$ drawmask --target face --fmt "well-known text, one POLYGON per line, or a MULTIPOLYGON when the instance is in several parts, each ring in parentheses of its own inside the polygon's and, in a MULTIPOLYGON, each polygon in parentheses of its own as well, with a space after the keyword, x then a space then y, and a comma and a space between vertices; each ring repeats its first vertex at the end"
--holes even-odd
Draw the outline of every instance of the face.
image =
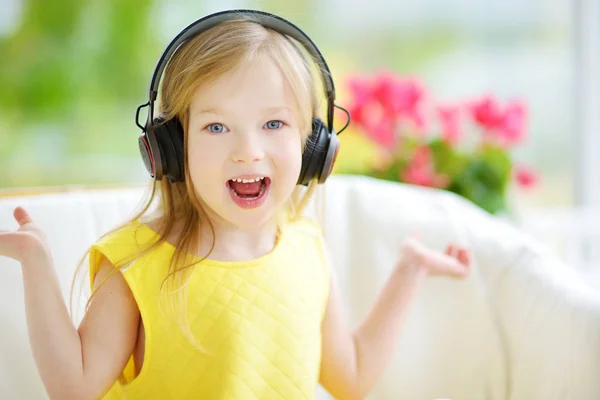
POLYGON ((299 128, 299 116, 291 87, 276 64, 265 56, 242 65, 235 70, 223 75, 212 83, 199 86, 191 103, 187 146, 190 177, 207 213, 215 227, 254 229, 274 221, 287 204, 296 185, 301 166, 301 134, 299 128))

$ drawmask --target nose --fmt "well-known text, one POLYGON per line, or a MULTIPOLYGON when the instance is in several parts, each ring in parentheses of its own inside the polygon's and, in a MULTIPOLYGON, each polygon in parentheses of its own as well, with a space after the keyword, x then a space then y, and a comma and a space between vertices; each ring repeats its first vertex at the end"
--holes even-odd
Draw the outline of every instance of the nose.
POLYGON ((250 163, 260 161, 264 158, 265 155, 263 143, 257 135, 256 135, 246 133, 238 135, 231 155, 233 161, 237 163, 250 163))

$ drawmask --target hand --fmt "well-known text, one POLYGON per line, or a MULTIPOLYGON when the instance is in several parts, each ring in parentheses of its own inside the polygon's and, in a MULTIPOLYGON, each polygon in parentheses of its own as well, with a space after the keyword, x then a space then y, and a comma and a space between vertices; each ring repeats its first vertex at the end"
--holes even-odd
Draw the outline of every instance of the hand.
POLYGON ((19 230, 12 232, 13 231, 0 230, 0 256, 6 256, 14 259, 22 263, 33 259, 37 259, 49 255, 49 249, 47 245, 45 235, 33 221, 27 212, 21 207, 17 207, 14 211, 14 217, 19 225, 19 230))
POLYGON ((471 256, 470 251, 456 244, 452 243, 448 245, 444 253, 427 248, 418 239, 412 238, 404 242, 401 249, 402 259, 398 266, 411 267, 415 267, 429 275, 440 275, 461 278, 467 276, 471 268, 471 256))

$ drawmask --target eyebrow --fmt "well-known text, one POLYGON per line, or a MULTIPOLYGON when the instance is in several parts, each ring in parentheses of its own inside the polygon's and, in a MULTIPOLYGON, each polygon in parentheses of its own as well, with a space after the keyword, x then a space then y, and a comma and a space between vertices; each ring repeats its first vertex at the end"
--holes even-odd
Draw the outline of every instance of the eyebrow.
POLYGON ((292 110, 290 107, 284 106, 275 106, 271 107, 267 107, 263 109, 265 111, 269 113, 274 113, 279 111, 283 111, 292 112, 292 110))
POLYGON ((203 114, 216 114, 220 115, 221 114, 218 109, 210 108, 206 109, 202 109, 198 111, 195 113, 196 115, 203 114))
MULTIPOLYGON (((292 111, 293 110, 289 107, 285 106, 273 106, 269 107, 266 107, 261 110, 262 111, 266 113, 271 114, 281 111, 286 111, 291 113, 292 111)), ((201 109, 195 113, 196 115, 203 114, 209 114, 224 115, 227 113, 217 108, 207 108, 205 109, 201 109)))

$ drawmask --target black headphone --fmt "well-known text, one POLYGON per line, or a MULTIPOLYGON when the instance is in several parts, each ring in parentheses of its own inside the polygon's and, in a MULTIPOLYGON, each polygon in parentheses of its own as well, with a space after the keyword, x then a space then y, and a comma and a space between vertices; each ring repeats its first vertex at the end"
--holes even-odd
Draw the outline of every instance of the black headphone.
POLYGON ((172 182, 184 182, 184 155, 183 128, 177 117, 167 121, 160 117, 154 118, 154 102, 157 97, 160 78, 170 58, 180 45, 196 35, 226 21, 243 17, 295 39, 303 45, 318 65, 322 76, 326 92, 327 104, 327 124, 315 117, 312 121, 312 131, 306 142, 302 158, 301 170, 297 184, 306 185, 316 177, 319 183, 323 183, 331 173, 339 148, 339 141, 333 129, 334 107, 342 108, 334 104, 335 90, 331 74, 324 58, 316 46, 306 34, 292 23, 278 16, 261 11, 249 10, 230 10, 209 15, 196 21, 188 26, 175 37, 163 52, 154 71, 150 85, 148 103, 139 106, 136 113, 136 124, 143 132, 140 136, 138 142, 141 155, 146 168, 154 180, 161 180, 164 175, 172 182), (139 110, 149 105, 148 117, 145 126, 139 125, 139 110))

